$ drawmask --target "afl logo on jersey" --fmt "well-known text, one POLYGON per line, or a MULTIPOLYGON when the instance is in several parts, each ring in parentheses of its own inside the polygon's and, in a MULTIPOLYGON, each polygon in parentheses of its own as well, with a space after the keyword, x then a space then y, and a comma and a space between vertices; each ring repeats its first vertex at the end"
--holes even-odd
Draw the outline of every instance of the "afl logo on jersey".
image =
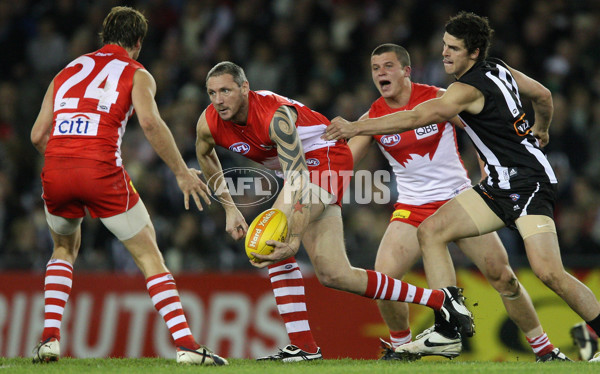
POLYGON ((319 165, 320 165, 320 161, 318 159, 314 158, 308 158, 310 159, 306 159, 306 162, 307 166, 311 167, 315 167, 319 165))
POLYGON ((232 144, 228 149, 234 152, 239 153, 244 155, 248 153, 250 149, 250 147, 247 143, 243 142, 239 142, 232 144))
POLYGON ((385 135, 381 137, 379 141, 383 146, 388 147, 392 147, 396 145, 400 142, 401 138, 402 137, 398 134, 395 134, 391 135, 385 135))

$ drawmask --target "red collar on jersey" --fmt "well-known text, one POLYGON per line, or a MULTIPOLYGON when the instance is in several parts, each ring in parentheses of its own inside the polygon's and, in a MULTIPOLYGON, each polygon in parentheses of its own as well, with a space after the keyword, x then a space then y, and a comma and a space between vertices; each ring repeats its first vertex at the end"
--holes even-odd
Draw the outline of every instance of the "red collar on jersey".
POLYGON ((105 53, 112 53, 118 56, 129 58, 129 55, 125 48, 115 44, 106 44, 98 51, 105 53))

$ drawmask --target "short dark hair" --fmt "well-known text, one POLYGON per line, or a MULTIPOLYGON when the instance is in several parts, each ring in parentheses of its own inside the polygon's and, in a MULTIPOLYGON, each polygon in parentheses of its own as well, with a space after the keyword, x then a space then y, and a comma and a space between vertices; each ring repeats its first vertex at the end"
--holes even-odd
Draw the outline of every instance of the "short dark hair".
POLYGON ((137 10, 130 7, 122 6, 117 6, 112 8, 108 15, 104 18, 102 29, 100 33, 100 37, 103 45, 108 44, 117 44, 125 48, 134 48, 138 41, 143 41, 148 29, 148 24, 147 20, 143 14, 137 10))
POLYGON ((214 76, 220 76, 226 74, 232 75, 234 81, 237 85, 241 87, 243 83, 247 81, 247 79, 244 71, 241 67, 234 63, 229 61, 224 61, 215 65, 208 73, 206 77, 206 82, 210 78, 214 76))
POLYGON ((487 57, 494 31, 490 26, 487 17, 479 16, 471 12, 462 11, 448 21, 445 26, 445 31, 456 38, 463 40, 468 53, 472 53, 479 49, 479 53, 478 60, 481 61, 487 57))
POLYGON ((403 47, 395 44, 389 43, 384 44, 380 45, 373 50, 371 56, 380 55, 384 53, 393 52, 395 53, 398 60, 403 66, 411 66, 410 56, 407 50, 403 47))

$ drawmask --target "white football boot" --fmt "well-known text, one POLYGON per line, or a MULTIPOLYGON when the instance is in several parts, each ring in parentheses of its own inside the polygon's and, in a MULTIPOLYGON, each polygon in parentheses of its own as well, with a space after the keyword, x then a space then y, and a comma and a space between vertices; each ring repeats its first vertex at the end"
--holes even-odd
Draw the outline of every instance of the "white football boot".
POLYGON ((595 354, 593 358, 588 361, 590 362, 595 362, 600 363, 600 352, 599 352, 595 354))
POLYGON ((423 331, 421 334, 417 335, 414 341, 400 346, 395 349, 395 353, 400 357, 404 357, 404 360, 417 359, 423 356, 443 356, 451 359, 460 355, 462 348, 462 343, 460 334, 457 334, 457 338, 448 338, 436 331, 432 327, 423 331))
POLYGON ((33 363, 44 363, 54 361, 58 361, 60 356, 60 348, 59 341, 55 338, 50 338, 39 342, 33 351, 33 363))
POLYGON ((219 356, 207 348, 202 346, 196 350, 188 349, 184 347, 177 347, 177 355, 176 359, 177 363, 181 364, 192 365, 208 365, 219 366, 228 365, 228 361, 226 359, 219 356))

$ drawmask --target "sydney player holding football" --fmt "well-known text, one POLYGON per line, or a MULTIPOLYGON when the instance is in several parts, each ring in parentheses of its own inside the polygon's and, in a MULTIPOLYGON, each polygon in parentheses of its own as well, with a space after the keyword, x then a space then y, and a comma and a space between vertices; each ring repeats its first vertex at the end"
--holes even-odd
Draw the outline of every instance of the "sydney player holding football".
POLYGON ((81 223, 87 209, 93 218, 99 217, 102 222, 125 246, 144 275, 148 292, 155 307, 163 318, 177 347, 177 362, 187 364, 226 365, 227 361, 197 343, 191 333, 184 314, 175 282, 165 264, 156 242, 155 232, 147 211, 123 166, 120 147, 126 125, 134 110, 146 137, 156 152, 174 173, 179 187, 183 193, 185 208, 189 209, 190 195, 202 211, 201 198, 210 203, 207 186, 199 179, 196 171, 187 167, 175 144, 172 134, 160 116, 154 99, 156 84, 151 74, 137 61, 148 26, 146 19, 138 10, 127 7, 114 7, 104 20, 101 35, 103 46, 100 50, 78 57, 57 74, 49 86, 31 133, 31 140, 46 161, 42 173, 43 196, 47 219, 54 245, 54 251, 47 265, 45 280, 45 318, 42 339, 34 350, 34 362, 57 361, 60 356, 60 328, 65 306, 71 291, 74 265, 81 242, 81 223))
POLYGON ((312 338, 305 335, 300 343, 294 343, 295 333, 309 331, 304 294, 280 297, 286 283, 303 290, 301 275, 294 257, 302 242, 310 258, 319 281, 326 286, 371 298, 409 302, 425 305, 435 310, 441 310, 447 320, 470 336, 473 332, 471 313, 464 307, 461 291, 455 287, 438 290, 423 289, 389 277, 379 272, 351 267, 345 252, 340 204, 347 181, 344 177, 353 167, 352 155, 345 141, 325 141, 320 138, 329 122, 324 116, 297 102, 268 91, 251 91, 243 69, 234 63, 225 61, 214 66, 207 75, 206 86, 211 103, 198 119, 196 146, 198 160, 212 190, 216 192, 226 212, 226 229, 234 239, 241 239, 247 233, 248 225, 226 188, 215 146, 239 152, 244 156, 271 169, 282 171, 286 183, 273 206, 285 213, 288 218, 288 236, 285 242, 266 242, 275 248, 270 255, 255 255, 261 262, 251 262, 256 267, 268 267, 277 303, 292 343, 278 354, 267 359, 295 361, 322 357, 312 338), (306 350, 298 344, 305 344, 306 350))
MULTIPOLYGON (((424 219, 435 213, 437 209, 453 197, 471 186, 457 150, 455 129, 451 122, 444 121, 424 128, 398 134, 369 136, 361 135, 350 138, 349 145, 356 163, 363 158, 370 145, 375 142, 390 164, 395 175, 398 192, 398 199, 389 224, 380 244, 375 264, 375 269, 400 280, 421 256, 417 235, 417 228, 424 219)), ((496 232, 485 235, 457 240, 456 244, 473 261, 499 293, 510 317, 524 333, 535 354, 542 359, 551 356, 554 348, 541 326, 529 295, 517 279, 508 262, 508 257, 496 232)), ((374 49, 371 55, 371 70, 373 82, 382 95, 360 119, 373 118, 404 110, 409 110, 426 100, 442 96, 446 90, 412 82, 410 56, 404 47, 393 44, 383 44, 374 49)), ((377 300, 382 317, 389 327, 391 344, 382 359, 409 359, 427 355, 454 357, 460 354, 462 347, 460 334, 449 327, 437 312, 435 327, 420 334, 412 344, 407 304, 377 300)), ((461 125, 460 121, 455 119, 456 124, 461 125)))

